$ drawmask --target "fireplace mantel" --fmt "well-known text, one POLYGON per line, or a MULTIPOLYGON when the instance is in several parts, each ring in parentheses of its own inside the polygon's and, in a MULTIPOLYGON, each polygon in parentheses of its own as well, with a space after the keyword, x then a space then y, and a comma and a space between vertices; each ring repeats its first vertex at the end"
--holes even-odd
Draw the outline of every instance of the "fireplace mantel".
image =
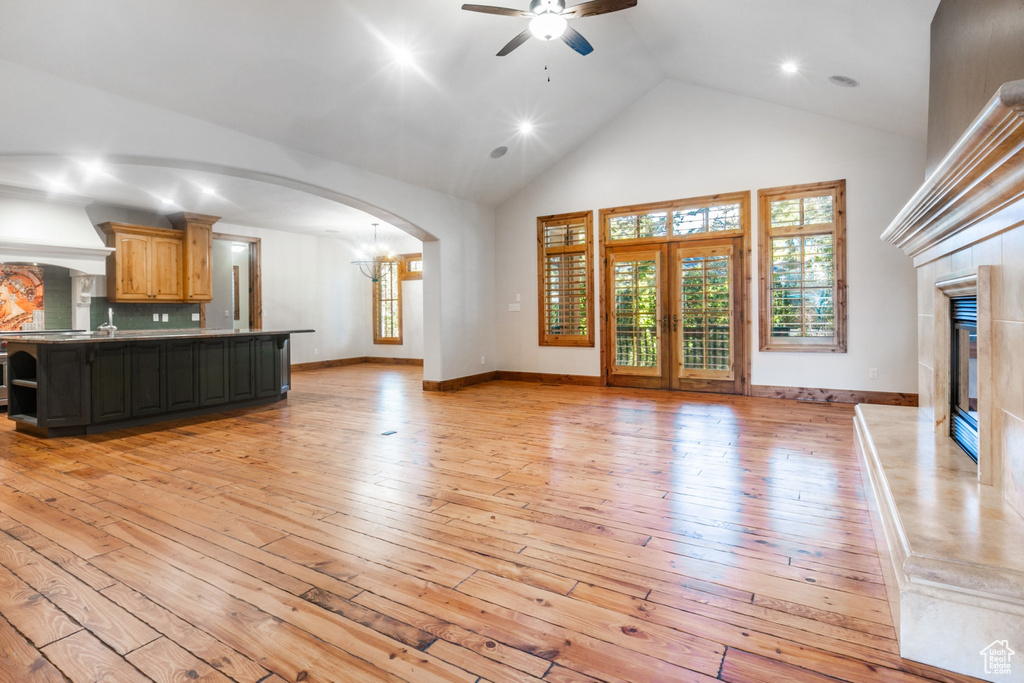
POLYGON ((919 266, 988 238, 1024 222, 1024 139, 1024 79, 1004 84, 913 197, 882 235, 882 239, 899 247, 914 258, 915 266, 919 266))

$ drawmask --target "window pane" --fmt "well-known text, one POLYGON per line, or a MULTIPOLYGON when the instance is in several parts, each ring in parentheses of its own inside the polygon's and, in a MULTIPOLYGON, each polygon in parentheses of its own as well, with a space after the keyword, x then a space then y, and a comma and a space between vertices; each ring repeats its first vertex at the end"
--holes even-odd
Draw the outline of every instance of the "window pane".
POLYGON ((801 199, 789 199, 787 200, 780 200, 771 202, 771 226, 776 227, 799 226, 801 223, 801 199))
POLYGON ((615 365, 629 367, 658 367, 657 323, 657 275, 656 260, 616 261, 613 268, 613 300, 615 343, 615 365))
POLYGON ((659 212, 639 215, 639 237, 663 237, 667 236, 667 212, 659 212))
POLYGON ((684 369, 727 371, 731 369, 731 348, 729 256, 723 255, 684 258, 681 262, 682 270, 680 277, 680 354, 684 369))
POLYGON ((652 213, 611 217, 609 221, 610 236, 611 240, 663 237, 668 235, 668 212, 654 212, 652 213))
POLYGON ((544 235, 545 247, 556 247, 565 246, 582 245, 586 243, 586 224, 582 222, 575 222, 571 223, 563 223, 545 224, 544 229, 544 235))
POLYGON ((543 294, 545 305, 544 319, 547 335, 587 335, 587 274, 585 253, 548 256, 546 263, 543 294))
POLYGON ((804 208, 804 224, 807 225, 833 223, 833 199, 831 195, 825 195, 827 196, 803 198, 804 208))
POLYGON ((772 239, 771 308, 771 337, 833 337, 835 333, 835 304, 833 235, 772 239))
POLYGON ((399 282, 397 261, 383 261, 381 265, 380 276, 376 284, 377 294, 375 341, 379 340, 398 339, 401 335, 398 292, 399 282))
POLYGON ((713 232, 727 230, 736 230, 740 229, 740 204, 729 204, 731 205, 713 206, 709 208, 709 230, 713 232))
POLYGON ((708 210, 704 208, 693 209, 677 210, 673 212, 673 235, 688 235, 706 232, 707 226, 708 210))
POLYGON ((618 216, 610 218, 610 239, 614 240, 623 239, 635 239, 638 235, 638 217, 634 215, 632 216, 618 216))

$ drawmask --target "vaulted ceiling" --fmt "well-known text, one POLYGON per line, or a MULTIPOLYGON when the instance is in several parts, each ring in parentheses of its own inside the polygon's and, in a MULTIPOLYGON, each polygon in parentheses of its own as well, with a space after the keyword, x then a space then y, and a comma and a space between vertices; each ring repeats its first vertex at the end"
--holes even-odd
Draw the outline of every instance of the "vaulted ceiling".
MULTIPOLYGON (((487 205, 501 203, 668 77, 923 139, 926 125, 929 25, 939 0, 639 0, 637 8, 570 21, 596 48, 584 58, 562 44, 531 40, 506 58, 494 53, 526 26, 526 19, 463 12, 460 0, 147 0, 138 3, 119 0, 0 0, 0 58, 398 179, 487 205), (834 74, 860 80, 860 88, 840 88, 827 81, 834 74), (520 135, 518 125, 526 119, 535 125, 531 136, 520 135), (789 60, 800 66, 796 74, 784 74, 779 66, 789 60), (394 50, 406 50, 412 63, 403 67, 394 50), (491 149, 507 145, 508 155, 492 160, 491 149)), ((526 9, 527 0, 495 0, 494 4, 526 9)))

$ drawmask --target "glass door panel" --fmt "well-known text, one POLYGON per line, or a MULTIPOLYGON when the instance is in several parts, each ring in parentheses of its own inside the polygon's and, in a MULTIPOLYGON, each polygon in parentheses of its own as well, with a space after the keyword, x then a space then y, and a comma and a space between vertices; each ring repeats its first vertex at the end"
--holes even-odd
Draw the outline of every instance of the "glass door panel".
POLYGON ((661 377, 663 365, 662 332, 663 320, 661 294, 661 250, 653 251, 622 251, 611 255, 609 264, 610 342, 612 374, 661 377))
POLYGON ((694 378, 699 379, 734 380, 735 323, 733 245, 698 248, 677 248, 676 253, 676 309, 673 313, 674 346, 678 379, 694 378))

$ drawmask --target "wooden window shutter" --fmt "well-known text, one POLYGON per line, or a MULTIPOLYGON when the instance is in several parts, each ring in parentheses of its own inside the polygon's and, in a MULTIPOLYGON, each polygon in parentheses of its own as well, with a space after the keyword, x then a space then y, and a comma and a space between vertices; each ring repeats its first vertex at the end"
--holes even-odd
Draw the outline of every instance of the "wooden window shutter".
POLYGON ((593 346, 592 245, 592 214, 587 212, 538 217, 539 328, 539 343, 543 346, 593 346))

